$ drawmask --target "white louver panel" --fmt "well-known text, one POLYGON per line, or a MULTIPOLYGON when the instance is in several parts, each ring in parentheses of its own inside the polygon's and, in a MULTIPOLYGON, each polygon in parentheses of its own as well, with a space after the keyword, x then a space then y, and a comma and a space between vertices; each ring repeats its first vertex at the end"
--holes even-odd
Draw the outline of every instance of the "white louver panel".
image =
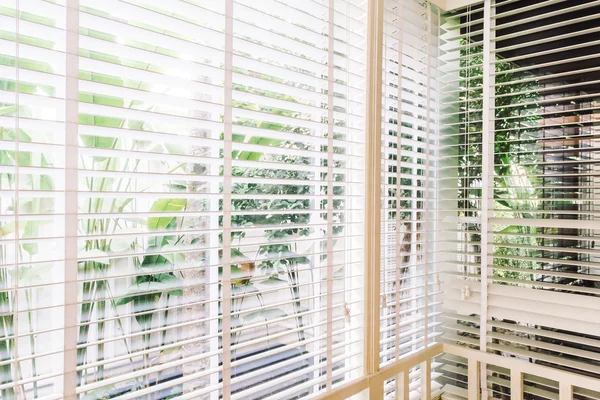
POLYGON ((361 0, 253 1, 5 0, 0 3, 0 245, 0 398, 87 399, 220 399, 298 398, 314 396, 362 375, 364 140, 367 2, 361 0))
POLYGON ((467 385, 478 375, 483 397, 508 399, 520 385, 525 398, 563 399, 566 387, 578 399, 600 399, 587 380, 525 374, 519 383, 516 363, 437 344, 442 341, 600 379, 600 133, 599 0, 506 0, 460 1, 461 8, 442 12, 428 0, 1 0, 0 5, 0 400, 172 399, 230 400, 289 399, 353 396, 372 383, 370 397, 465 399, 478 389, 467 385), (442 348, 470 358, 435 353, 442 348))
POLYGON ((0 146, 0 314, 0 399, 30 398, 54 395, 54 399, 61 399, 63 376, 67 369, 63 364, 65 337, 63 330, 66 321, 63 317, 65 297, 65 246, 68 232, 65 223, 68 206, 65 191, 70 183, 65 180, 67 123, 66 108, 68 94, 66 51, 67 47, 65 7, 45 2, 17 2, 8 0, 0 3, 0 146), (22 17, 17 24, 17 9, 22 17))
POLYGON ((475 347, 479 346, 478 330, 472 327, 474 322, 479 323, 478 287, 480 282, 482 213, 483 179, 483 93, 482 89, 483 71, 483 52, 481 38, 482 5, 476 5, 465 10, 445 16, 443 37, 445 46, 442 95, 443 101, 443 120, 444 128, 441 132, 439 193, 440 203, 439 227, 437 233, 439 267, 444 273, 444 309, 448 312, 456 311, 469 317, 462 320, 444 314, 444 339, 463 343, 475 347))
MULTIPOLYGON (((447 39, 455 55, 448 58, 457 64, 446 71, 448 82, 455 82, 460 88, 446 87, 445 95, 450 99, 456 89, 460 95, 446 104, 456 103, 457 120, 460 131, 445 130, 441 159, 457 160, 447 168, 462 171, 468 164, 488 173, 479 178, 490 197, 474 215, 462 214, 461 177, 458 191, 450 185, 456 184, 452 173, 447 179, 450 193, 459 193, 454 196, 441 195, 458 206, 459 212, 447 217, 460 224, 474 224, 477 233, 469 236, 444 234, 446 239, 458 241, 456 254, 448 258, 463 263, 463 253, 472 257, 473 268, 465 274, 448 266, 445 290, 445 340, 474 347, 484 344, 487 351, 600 378, 600 339, 599 318, 600 272, 597 243, 600 235, 599 207, 600 201, 597 166, 600 152, 596 129, 600 89, 597 64, 600 57, 593 32, 597 29, 596 16, 600 13, 597 2, 566 2, 562 1, 516 2, 508 0, 491 2, 484 15, 482 4, 447 14, 447 39), (486 18, 491 24, 489 47, 483 35, 486 18), (482 264, 487 266, 487 281, 482 281, 482 264), (487 94, 490 100, 489 110, 482 106, 487 94), (450 142, 454 135, 464 138, 462 142, 450 142), (469 297, 461 291, 470 285, 469 297), (486 139, 491 143, 487 152, 484 146, 486 139), (484 84, 489 77, 489 88, 484 84)), ((488 365, 488 387, 499 399, 506 383, 500 371, 493 372, 488 365)), ((530 386, 554 393, 555 384, 532 377, 530 386)), ((540 397, 554 398, 541 392, 540 397)))
MULTIPOLYGON (((439 11, 425 2, 389 0, 385 2, 384 16, 382 104, 382 156, 381 267, 381 310, 380 363, 384 365, 413 353, 436 341, 439 334, 439 278, 434 272, 433 228, 436 223, 436 201, 437 152, 439 117, 439 68, 440 40, 438 35, 440 19, 439 11)), ((410 376, 411 391, 421 391, 420 370, 416 368, 410 376)), ((395 398, 400 382, 393 380, 385 385, 386 397, 395 398)), ((433 391, 440 388, 434 385, 433 391)))
POLYGON ((490 278, 488 349, 543 364, 600 376, 600 331, 598 327, 600 284, 597 243, 600 235, 598 169, 599 143, 597 137, 597 100, 600 95, 597 72, 587 70, 596 66, 600 58, 595 39, 587 32, 598 25, 589 20, 600 13, 593 2, 584 5, 567 2, 545 2, 531 6, 522 12, 512 3, 501 1, 492 8, 495 26, 493 33, 495 62, 494 86, 496 122, 494 168, 496 172, 495 183, 494 209, 490 216, 490 229, 493 234, 493 274, 490 278), (514 299, 506 302, 507 295, 514 299))

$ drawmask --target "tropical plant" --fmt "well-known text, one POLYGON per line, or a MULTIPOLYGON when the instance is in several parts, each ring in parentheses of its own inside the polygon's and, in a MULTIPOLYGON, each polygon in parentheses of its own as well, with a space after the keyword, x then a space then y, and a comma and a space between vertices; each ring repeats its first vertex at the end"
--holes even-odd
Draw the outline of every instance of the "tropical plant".
MULTIPOLYGON (((0 254, 0 332, 0 384, 18 380, 21 375, 20 366, 7 361, 13 358, 15 342, 14 334, 15 330, 14 320, 15 294, 9 289, 17 282, 25 288, 24 292, 27 309, 27 321, 29 332, 34 332, 33 309, 34 285, 39 285, 42 281, 41 277, 48 273, 51 267, 47 264, 25 264, 32 261, 39 251, 38 243, 26 239, 37 239, 44 222, 34 219, 24 221, 9 221, 0 227, 0 239, 22 238, 15 255, 23 265, 19 265, 18 272, 8 266, 9 261, 7 245, 2 244, 0 254)), ((26 190, 35 191, 50 191, 54 189, 54 183, 51 175, 20 173, 17 181, 16 173, 8 172, 0 174, 0 188, 6 191, 26 190)), ((31 198, 17 202, 15 197, 10 198, 8 204, 2 201, 2 213, 14 214, 15 213, 34 215, 52 213, 55 205, 53 199, 34 196, 31 198)), ((9 149, 0 150, 0 165, 5 166, 40 167, 45 168, 52 167, 52 163, 40 152, 9 149)), ((13 81, 9 79, 1 79, 0 90, 23 94, 54 95, 54 87, 47 85, 38 85, 13 81)), ((0 140, 10 142, 31 143, 33 138, 22 129, 0 127, 0 140)), ((21 117, 31 117, 31 107, 11 104, 0 104, 0 116, 21 117)), ((18 67, 44 72, 53 72, 47 63, 36 61, 19 59, 18 67)), ((37 376, 36 343, 36 335, 30 334, 28 340, 32 357, 31 362, 32 374, 37 376)), ((13 399, 17 394, 25 392, 22 387, 1 389, 0 393, 2 398, 13 399)), ((0 55, 0 64, 14 67, 18 64, 15 57, 0 55)), ((43 46, 51 45, 44 42, 37 42, 31 38, 24 38, 25 42, 43 46)), ((38 397, 38 384, 33 382, 33 396, 38 397)), ((44 142, 46 138, 36 138, 38 142, 44 142)), ((14 35, 9 35, 8 40, 15 40, 14 35)))
MULTIPOLYGON (((539 85, 531 73, 524 71, 514 71, 515 65, 497 58, 495 65, 494 144, 494 207, 500 217, 503 213, 510 217, 535 218, 527 210, 537 209, 540 194, 535 187, 534 175, 538 173, 536 164, 537 158, 535 152, 527 153, 529 146, 536 143, 536 133, 539 129, 538 121, 542 118, 536 113, 539 85), (512 105, 526 102, 530 105, 528 110, 512 105)), ((461 83, 459 123, 465 134, 460 136, 461 141, 458 146, 459 166, 459 207, 461 216, 476 216, 481 205, 478 199, 481 186, 483 156, 483 52, 481 46, 467 45, 466 40, 461 40, 461 83)), ((535 263, 516 260, 519 256, 533 256, 532 252, 528 247, 536 246, 537 240, 534 236, 536 228, 517 225, 509 225, 502 228, 499 235, 494 235, 495 255, 508 257, 497 257, 494 262, 499 268, 494 269, 494 275, 502 278, 530 279, 532 275, 526 272, 504 271, 502 267, 532 269, 535 263)), ((480 234, 478 225, 467 222, 467 229, 472 232, 472 239, 477 242, 480 234)))
MULTIPOLYGON (((247 138, 242 135, 233 135, 233 141, 262 145, 266 151, 233 151, 234 160, 271 162, 299 166, 292 170, 288 169, 233 167, 232 174, 234 178, 233 193, 239 196, 232 201, 233 210, 286 211, 282 213, 236 213, 232 215, 232 241, 238 240, 240 247, 232 250, 231 274, 232 278, 232 325, 239 328, 259 317, 264 320, 268 335, 269 321, 286 317, 289 311, 277 306, 270 305, 265 294, 277 291, 277 287, 287 285, 292 301, 291 310, 296 326, 297 338, 301 344, 306 338, 304 315, 308 309, 302 304, 301 287, 301 275, 313 261, 298 250, 298 240, 315 234, 312 228, 299 226, 308 226, 311 222, 309 210, 318 207, 325 210, 327 205, 324 201, 316 202, 306 199, 307 195, 314 195, 315 185, 311 181, 315 179, 315 172, 302 169, 302 165, 311 165, 314 161, 306 157, 287 155, 273 155, 267 149, 271 147, 314 151, 307 142, 301 140, 302 135, 312 135, 309 130, 277 123, 240 118, 235 123, 265 130, 298 133, 299 140, 293 141, 255 136, 247 138), (254 256, 244 253, 248 247, 242 245, 247 231, 241 229, 254 226, 267 227, 262 232, 267 243, 260 244, 254 256), (243 312, 244 300, 249 296, 257 298, 261 306, 259 311, 243 312), (270 184, 246 183, 254 178, 295 182, 288 184, 270 184), (272 199, 264 195, 273 195, 272 199)), ((281 109, 270 108, 242 102, 234 102, 234 106, 287 117, 302 118, 299 113, 281 109)), ((295 102, 294 98, 260 90, 260 95, 295 102)), ((334 210, 343 209, 344 201, 335 199, 333 203, 334 210)), ((232 338, 232 344, 241 343, 240 331, 236 331, 232 338)), ((257 93, 256 89, 237 85, 236 90, 257 93)), ((334 195, 343 195, 343 187, 334 185, 334 195)), ((335 222, 343 222, 343 213, 334 213, 335 222)), ((345 177, 339 173, 334 179, 341 182, 345 177)), ((334 227, 334 233, 340 233, 342 224, 334 227)), ((343 153, 343 149, 335 147, 334 152, 343 153)), ((336 167, 344 168, 342 162, 336 162, 336 167)), ((321 254, 319 259, 324 260, 327 255, 321 254)), ((324 252, 320 247, 314 252, 324 252)), ((322 174, 319 179, 327 179, 322 174)))
MULTIPOLYGON (((88 195, 80 199, 80 212, 91 217, 81 218, 78 227, 81 240, 78 265, 81 295, 77 354, 79 386, 104 380, 105 339, 108 332, 138 329, 142 332, 141 347, 131 337, 120 340, 133 369, 144 369, 154 364, 152 348, 157 345, 172 351, 166 329, 172 309, 182 295, 183 277, 175 268, 186 263, 181 247, 194 244, 181 233, 185 219, 175 216, 137 219, 126 216, 137 208, 135 196, 126 193, 144 191, 129 175, 144 171, 139 159, 122 157, 112 154, 149 151, 185 155, 187 150, 171 144, 121 137, 80 134, 80 146, 103 151, 80 157, 81 170, 95 172, 80 180, 88 195), (125 292, 115 289, 113 274, 120 269, 132 270, 129 287, 125 292), (143 352, 143 363, 137 364, 134 354, 143 352), (149 232, 147 241, 135 233, 149 232), (160 333, 152 333, 158 324, 160 333), (112 198, 106 193, 120 193, 112 198)), ((314 159, 297 156, 275 156, 266 152, 241 151, 231 154, 235 160, 264 161, 297 165, 294 171, 259 168, 233 168, 235 178, 289 179, 295 183, 287 185, 236 183, 233 189, 236 194, 249 194, 232 202, 237 210, 290 211, 271 215, 236 214, 232 218, 233 227, 271 226, 263 231, 267 244, 259 245, 253 256, 242 254, 244 231, 233 229, 232 239, 238 239, 239 247, 232 250, 232 306, 234 327, 259 318, 264 320, 268 331, 269 321, 288 316, 286 310, 268 304, 263 293, 287 284, 299 342, 305 340, 301 289, 301 273, 312 261, 298 250, 297 239, 309 237, 311 228, 291 228, 286 225, 310 225, 309 213, 303 211, 327 207, 323 201, 313 204, 304 198, 308 195, 327 195, 311 192, 316 173, 303 170, 302 165, 313 165, 314 159), (255 297, 261 306, 259 311, 246 312, 244 299, 255 297), (265 195, 265 200, 254 198, 254 194, 265 195), (267 195, 285 195, 271 200, 267 195)), ((49 267, 20 267, 18 277, 5 265, 6 253, 4 246, 0 252, 0 339, 0 384, 18 380, 21 374, 10 360, 14 352, 13 298, 9 289, 15 280, 27 287, 36 285, 49 267)), ((153 201, 149 212, 178 215, 190 205, 184 197, 169 195, 188 191, 188 181, 165 185, 165 194, 153 201)), ((125 118, 114 118, 81 113, 79 117, 79 125, 138 131, 152 131, 153 127, 147 122, 125 118)), ((156 105, 120 97, 81 92, 78 99, 82 103, 153 112, 156 105)), ((142 380, 135 380, 118 389, 111 385, 82 394, 85 399, 111 398, 124 390, 135 391, 161 381, 160 375, 153 381, 147 373, 142 380)), ((39 154, 1 150, 0 164, 10 165, 52 167, 51 162, 39 154)), ((310 148, 309 142, 234 135, 234 140, 265 146, 327 152, 326 148, 310 148)), ((89 72, 80 71, 81 80, 114 86, 150 91, 142 82, 89 72)), ((80 49, 80 56, 99 61, 151 71, 161 71, 158 66, 80 49)), ((272 131, 311 135, 309 130, 288 125, 239 118, 235 123, 272 131)), ((13 223, 0 226, 0 237, 36 238, 40 226, 35 221, 21 224, 17 233, 13 223)), ((43 199, 17 204, 2 204, 3 211, 16 209, 33 214, 51 212, 55 206, 50 200, 43 199)), ((54 190, 54 183, 48 175, 21 175, 20 189, 54 190)), ((237 102, 234 107, 256 110, 280 116, 303 119, 301 113, 237 102)), ((298 101, 289 96, 235 84, 234 89, 290 102, 298 101)), ((36 243, 23 240, 19 246, 19 257, 26 261, 41 252, 36 243)), ((0 140, 31 142, 25 132, 0 128, 0 140)), ((53 87, 18 83, 19 92, 52 95, 53 87)), ((19 59, 19 66, 33 71, 52 72, 48 63, 19 59)), ((0 104, 0 115, 26 116, 27 110, 10 104, 0 104)), ((179 56, 159 47, 127 40, 129 46, 172 56, 179 56)), ((117 43, 118 37, 82 28, 81 34, 117 43)), ((15 176, 3 173, 0 177, 1 189, 15 190, 15 176)), ((54 44, 48 41, 23 37, 19 42, 52 49, 54 44)), ((29 335, 32 359, 33 376, 36 376, 36 335, 29 335)), ((33 288, 24 291, 28 310, 35 309, 33 288)), ((182 164, 160 163, 170 174, 186 167, 182 164)), ((343 213, 334 213, 335 235, 342 229, 343 213)), ((1 398, 13 399, 18 389, 9 388, 0 391, 1 398)), ((0 82, 3 90, 14 91, 18 85, 8 80, 0 82)), ((15 58, 0 56, 0 64, 15 66, 15 58)), ((344 208, 343 199, 333 201, 334 211, 344 208)), ((27 320, 32 333, 34 318, 30 310, 27 320)), ((334 187, 334 195, 344 194, 342 185, 334 187)), ((37 383, 33 383, 33 397, 39 397, 37 383)), ((263 80, 278 81, 275 77, 261 76, 263 80)), ((336 173, 335 180, 342 181, 345 176, 336 173)), ((84 8, 85 12, 97 14, 93 9, 84 8)), ((343 153, 343 149, 336 147, 333 152, 343 153)), ((342 161, 336 161, 336 167, 343 167, 342 161)), ((314 253, 322 253, 324 249, 314 249, 314 253)), ((241 342, 239 335, 232 344, 241 342)), ((240 69, 240 73, 253 74, 240 69)))

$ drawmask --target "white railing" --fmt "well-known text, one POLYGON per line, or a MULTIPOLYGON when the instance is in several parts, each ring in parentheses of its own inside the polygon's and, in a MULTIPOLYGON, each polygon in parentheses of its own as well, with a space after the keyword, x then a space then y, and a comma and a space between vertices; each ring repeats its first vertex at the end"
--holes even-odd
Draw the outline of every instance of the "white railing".
POLYGON ((489 364, 510 370, 511 400, 523 400, 523 375, 528 374, 548 378, 558 382, 559 386, 558 400, 573 400, 573 388, 600 391, 600 380, 589 377, 528 362, 519 359, 497 355, 449 344, 437 343, 424 350, 385 366, 375 373, 361 378, 338 388, 319 397, 318 400, 340 400, 349 398, 364 391, 368 391, 370 400, 384 399, 384 383, 391 378, 399 379, 397 399, 410 400, 409 373, 415 366, 420 366, 421 382, 421 399, 431 399, 431 365, 432 359, 443 353, 464 357, 468 362, 468 385, 467 394, 469 400, 481 400, 481 371, 489 364))

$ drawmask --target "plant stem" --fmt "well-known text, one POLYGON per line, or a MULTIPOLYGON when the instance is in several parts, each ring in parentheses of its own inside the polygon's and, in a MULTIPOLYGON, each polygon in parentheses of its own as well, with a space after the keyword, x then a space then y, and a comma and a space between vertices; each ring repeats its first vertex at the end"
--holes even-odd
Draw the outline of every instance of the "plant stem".
MULTIPOLYGON (((97 356, 97 361, 104 361, 104 345, 101 341, 104 339, 105 333, 105 324, 104 320, 105 318, 106 300, 98 301, 97 307, 98 323, 98 341, 100 342, 97 346, 98 355, 97 356)), ((106 296, 106 289, 105 291, 106 283, 105 279, 98 282, 98 290, 99 298, 104 299, 106 296)), ((98 365, 97 379, 98 381, 103 380, 104 376, 104 364, 98 365)))
MULTIPOLYGON (((93 298, 93 294, 95 287, 95 282, 84 282, 83 287, 83 292, 84 298, 89 300, 81 304, 81 316, 79 332, 78 344, 84 344, 88 342, 89 324, 94 306, 93 298)), ((77 348, 77 364, 82 365, 86 363, 87 347, 77 348)), ((83 374, 84 369, 77 372, 77 380, 79 385, 86 384, 83 374)), ((84 262, 84 270, 87 270, 87 266, 88 262, 84 262)))
MULTIPOLYGON (((143 349, 145 350, 149 350, 150 346, 150 334, 144 334, 142 335, 143 345, 143 349)), ((149 353, 145 352, 143 359, 144 360, 143 365, 144 370, 148 368, 149 366, 149 353)), ((148 389, 150 385, 149 374, 144 374, 144 387, 148 389)), ((151 395, 149 394, 150 395, 146 396, 149 400, 151 400, 151 395)), ((150 327, 147 327, 143 329, 146 330, 150 329, 150 327)))
MULTIPOLYGON (((25 292, 27 307, 29 311, 28 312, 29 338, 31 350, 32 360, 32 373, 33 377, 37 377, 37 369, 36 360, 35 353, 36 355, 35 344, 35 338, 33 334, 33 326, 31 306, 31 289, 27 289, 25 292)), ((38 398, 38 383, 36 379, 33 383, 34 398, 38 398)))
MULTIPOLYGON (((166 333, 168 324, 169 306, 169 302, 170 296, 167 292, 166 297, 166 302, 165 309, 163 315, 163 328, 160 346, 162 346, 166 345, 167 340, 166 339, 166 333)), ((157 377, 156 386, 161 382, 161 374, 162 370, 157 371, 157 377)), ((160 400, 160 392, 155 392, 154 395, 155 400, 160 400)))
MULTIPOLYGON (((300 311, 301 306, 300 297, 297 279, 298 272, 297 271, 297 264, 292 262, 288 268, 287 267, 288 278, 290 282, 290 289, 293 300, 294 300, 293 305, 294 311, 297 328, 303 328, 303 320, 301 315, 298 315, 300 311)), ((299 341, 305 341, 305 334, 303 329, 298 330, 298 337, 299 341)))
MULTIPOLYGON (((0 362, 1 361, 11 360, 11 345, 12 339, 0 340, 0 362)), ((0 384, 4 384, 10 382, 12 372, 11 363, 0 366, 0 384)), ((6 326, 7 320, 7 316, 0 316, 0 339, 5 338, 10 335, 6 326)), ((0 390, 1 398, 4 399, 10 400, 14 399, 14 388, 8 388, 0 390)), ((6 305, 5 301, 7 300, 4 292, 0 294, 0 303, 3 307, 6 305)))

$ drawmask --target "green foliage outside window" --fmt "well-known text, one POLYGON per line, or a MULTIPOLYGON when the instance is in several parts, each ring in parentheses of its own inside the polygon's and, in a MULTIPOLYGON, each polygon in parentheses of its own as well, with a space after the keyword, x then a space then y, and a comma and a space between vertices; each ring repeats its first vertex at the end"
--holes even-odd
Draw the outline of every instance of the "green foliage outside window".
MULTIPOLYGON (((532 74, 526 71, 515 71, 516 65, 498 58, 495 63, 494 98, 494 180, 493 187, 495 216, 499 218, 535 218, 534 214, 527 212, 539 208, 540 191, 536 188, 540 180, 534 176, 543 172, 536 163, 540 159, 532 149, 539 139, 539 122, 541 118, 538 114, 539 85, 532 74), (525 102, 527 106, 514 106, 525 102)), ((458 147, 459 157, 459 205, 461 216, 475 216, 481 206, 476 198, 480 195, 483 155, 482 137, 483 83, 483 50, 481 46, 467 46, 463 39, 461 48, 460 72, 461 84, 459 118, 462 132, 469 133, 462 136, 458 147)), ((514 225, 498 227, 503 235, 494 235, 494 264, 501 268, 494 270, 494 276, 523 280, 532 280, 533 276, 527 272, 503 271, 501 267, 529 269, 535 268, 536 262, 519 260, 514 258, 535 256, 535 252, 527 247, 538 246, 538 240, 534 236, 539 228, 514 225)), ((471 225, 468 229, 474 232, 472 239, 477 241, 479 237, 479 227, 471 225)))

